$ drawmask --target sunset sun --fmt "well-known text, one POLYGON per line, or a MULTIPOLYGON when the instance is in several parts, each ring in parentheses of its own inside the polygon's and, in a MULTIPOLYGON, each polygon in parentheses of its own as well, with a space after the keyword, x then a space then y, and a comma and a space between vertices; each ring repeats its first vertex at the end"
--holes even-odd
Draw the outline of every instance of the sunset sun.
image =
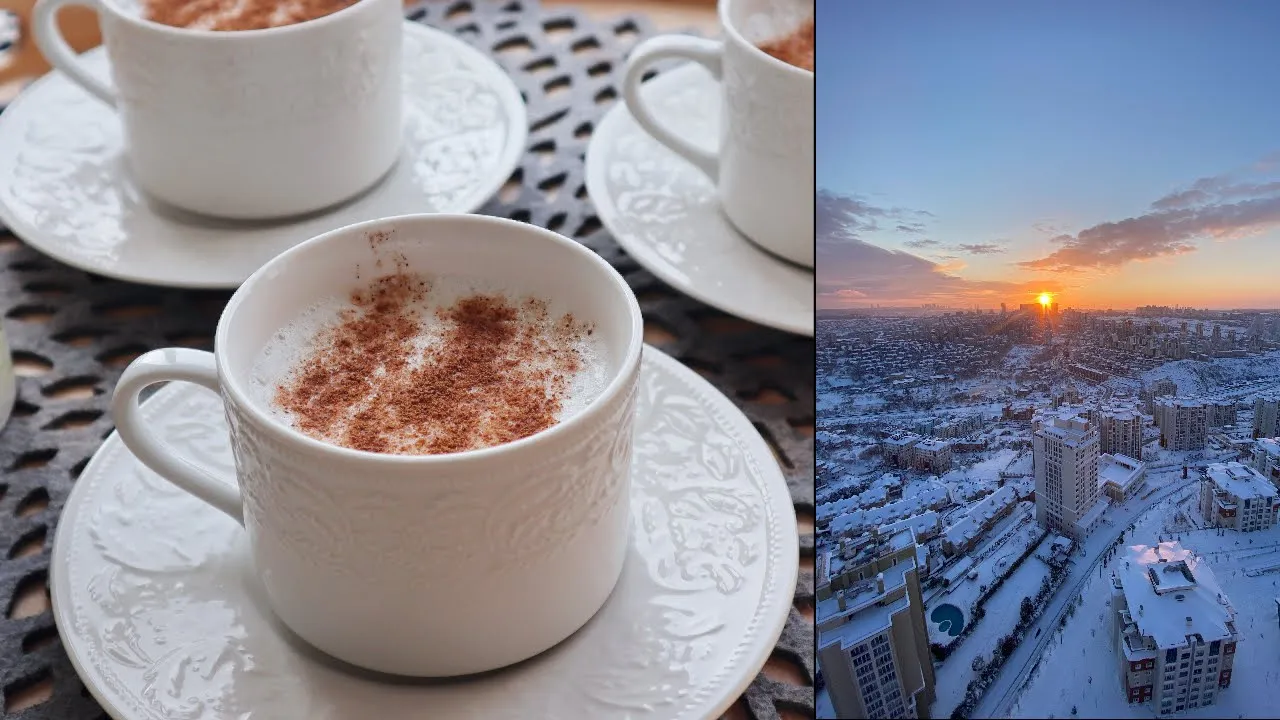
POLYGON ((1049 306, 1052 300, 1050 293, 1043 293, 1038 296, 1038 301, 1041 305, 1046 307, 1049 306))

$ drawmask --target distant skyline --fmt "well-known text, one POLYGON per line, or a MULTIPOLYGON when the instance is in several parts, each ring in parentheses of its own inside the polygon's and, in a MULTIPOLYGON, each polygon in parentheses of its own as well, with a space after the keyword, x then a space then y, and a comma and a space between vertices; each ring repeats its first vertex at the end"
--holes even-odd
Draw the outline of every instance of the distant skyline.
POLYGON ((1017 0, 971 0, 966 3, 818 0, 817 101, 817 280, 819 309, 927 304, 988 308, 1030 302, 1047 290, 1064 307, 1121 309, 1150 304, 1219 308, 1280 306, 1280 95, 1275 89, 1280 53, 1273 34, 1280 25, 1280 3, 1258 0, 1209 3, 1198 0, 1133 0, 1129 2, 1028 3, 1017 0))

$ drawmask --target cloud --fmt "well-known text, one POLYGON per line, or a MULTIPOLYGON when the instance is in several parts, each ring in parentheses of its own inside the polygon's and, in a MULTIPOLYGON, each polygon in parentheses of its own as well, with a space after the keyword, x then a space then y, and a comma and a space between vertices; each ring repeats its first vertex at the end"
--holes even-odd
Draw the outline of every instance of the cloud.
POLYGON ((979 243, 977 244, 959 244, 956 248, 960 251, 976 255, 996 254, 1005 252, 1005 247, 995 243, 979 243))
POLYGON ((861 197, 840 195, 826 190, 818 190, 815 200, 815 239, 818 245, 845 242, 860 239, 864 234, 889 229, 900 233, 919 235, 927 231, 922 218, 933 217, 932 213, 902 208, 886 208, 875 205, 861 197))
MULTIPOLYGON (((1186 188, 1170 193, 1153 202, 1148 212, 1132 218, 1095 225, 1074 235, 1060 234, 1050 239, 1060 248, 1043 257, 1019 263, 1022 267, 1053 272, 1072 272, 1113 269, 1129 263, 1194 252, 1203 240, 1227 240, 1255 235, 1280 226, 1280 181, 1251 181, 1239 179, 1232 173, 1198 179, 1186 188)), ((1269 155, 1250 169, 1254 173, 1274 170, 1280 155, 1269 155)))
POLYGON ((911 248, 918 249, 937 247, 941 245, 938 241, 927 239, 918 239, 905 242, 904 245, 911 248))
POLYGON ((936 263, 905 251, 881 247, 861 240, 848 240, 818 246, 816 280, 819 308, 839 308, 872 303, 892 305, 918 305, 924 303, 963 305, 979 302, 988 306, 1024 297, 1029 303, 1036 294, 1043 291, 1056 292, 1061 290, 1057 283, 1035 280, 1016 282, 966 280, 948 270, 959 265, 936 263))
MULTIPOLYGON (((817 249, 816 282, 819 308, 836 308, 868 303, 913 305, 931 303, 963 305, 979 302, 989 305, 1024 297, 1029 301, 1041 291, 1060 291, 1058 284, 1038 279, 1018 282, 968 280, 954 274, 966 266, 955 254, 939 254, 938 263, 903 250, 885 248, 866 241, 862 234, 922 222, 906 218, 933 217, 923 211, 879 207, 859 197, 838 195, 822 189, 817 194, 815 205, 815 226, 817 249)), ((1002 253, 1004 246, 996 243, 981 243, 950 246, 932 239, 914 238, 903 243, 908 247, 974 254, 1002 253)))
POLYGON ((883 211, 855 197, 841 196, 819 189, 815 199, 815 243, 819 246, 858 240, 861 234, 878 230, 878 222, 883 216, 883 211))

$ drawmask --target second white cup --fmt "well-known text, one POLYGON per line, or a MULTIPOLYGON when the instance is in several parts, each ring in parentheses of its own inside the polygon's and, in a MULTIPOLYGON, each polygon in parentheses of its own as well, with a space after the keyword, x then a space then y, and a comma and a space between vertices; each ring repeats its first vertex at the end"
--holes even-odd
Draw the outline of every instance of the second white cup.
POLYGON ((649 134, 701 170, 716 184, 723 212, 742 234, 773 254, 806 267, 814 267, 815 136, 814 129, 814 73, 789 64, 767 54, 756 45, 792 31, 813 15, 813 0, 719 0, 719 16, 724 40, 716 41, 681 35, 666 35, 650 39, 637 46, 628 60, 622 88, 627 108, 649 134), (719 149, 709 153, 662 124, 646 105, 640 91, 643 75, 656 61, 673 58, 690 59, 704 66, 720 81, 723 107, 719 149))
POLYGON ((259 30, 215 31, 173 27, 145 20, 136 4, 123 0, 38 0, 32 22, 37 45, 53 66, 117 111, 123 126, 127 165, 139 188, 161 201, 198 214, 235 219, 262 219, 298 215, 328 207, 357 195, 385 175, 398 157, 402 141, 401 90, 402 0, 361 0, 336 13, 296 24, 259 30), (111 70, 110 83, 88 71, 61 36, 55 19, 59 8, 80 4, 97 10, 111 70))

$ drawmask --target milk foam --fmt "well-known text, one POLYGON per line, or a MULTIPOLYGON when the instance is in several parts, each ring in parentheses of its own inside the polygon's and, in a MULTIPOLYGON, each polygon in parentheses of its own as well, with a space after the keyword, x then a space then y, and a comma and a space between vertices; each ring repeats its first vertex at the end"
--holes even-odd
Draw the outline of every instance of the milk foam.
MULTIPOLYGON (((283 424, 293 427, 295 423, 290 413, 276 404, 274 398, 277 388, 288 380, 293 371, 321 348, 319 341, 324 330, 337 326, 341 312, 354 308, 346 295, 334 295, 310 306, 286 326, 277 331, 259 353, 252 366, 249 381, 250 396, 259 407, 283 424)), ((436 309, 449 307, 459 300, 474 294, 500 295, 516 306, 528 297, 512 293, 494 285, 458 277, 436 278, 428 278, 432 289, 426 299, 410 306, 422 317, 422 332, 414 342, 418 357, 411 359, 411 365, 417 365, 440 341, 449 324, 436 318, 436 309)), ((562 396, 561 409, 556 420, 562 422, 581 412, 601 394, 611 379, 609 355, 602 339, 602 333, 581 334, 572 342, 580 360, 578 371, 572 374, 562 396)), ((373 376, 385 373, 381 367, 370 367, 373 376)), ((565 311, 553 308, 552 317, 557 320, 565 311)), ((544 364, 551 368, 552 362, 548 359, 544 364)))

